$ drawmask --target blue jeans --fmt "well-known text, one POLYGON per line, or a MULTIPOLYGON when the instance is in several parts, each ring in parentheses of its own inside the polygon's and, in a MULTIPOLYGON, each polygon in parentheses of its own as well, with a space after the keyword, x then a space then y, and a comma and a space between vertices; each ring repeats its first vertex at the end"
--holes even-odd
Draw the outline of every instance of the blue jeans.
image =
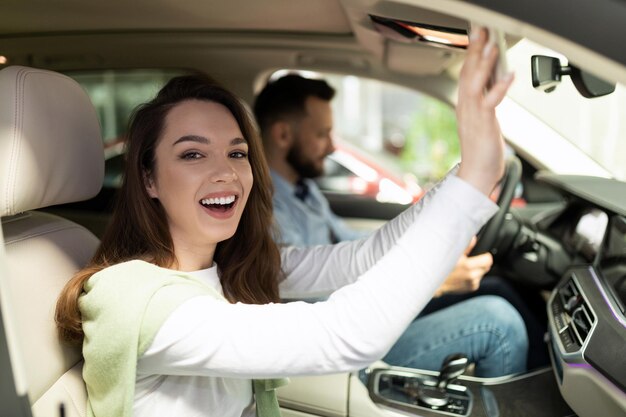
POLYGON ((496 295, 502 297, 517 309, 525 323, 529 344, 527 359, 527 370, 548 366, 550 362, 547 344, 544 340, 544 336, 547 331, 547 325, 548 321, 545 301, 537 289, 521 285, 495 275, 487 275, 482 278, 480 286, 476 291, 465 293, 449 293, 433 299, 422 310, 418 317, 424 316, 474 297, 485 295, 496 295))
POLYGON ((472 298, 449 307, 415 319, 383 359, 387 364, 405 367, 432 370, 439 370, 443 359, 448 355, 454 353, 463 353, 468 356, 470 362, 475 364, 475 375, 481 377, 495 377, 525 371, 528 346, 528 339, 524 322, 516 309, 501 297, 486 295, 472 298))

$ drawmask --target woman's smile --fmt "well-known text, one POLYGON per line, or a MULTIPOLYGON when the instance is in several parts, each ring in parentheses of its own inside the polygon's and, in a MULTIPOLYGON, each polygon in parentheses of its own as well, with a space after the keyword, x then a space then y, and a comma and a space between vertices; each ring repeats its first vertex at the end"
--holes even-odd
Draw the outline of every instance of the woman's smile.
POLYGON ((236 194, 223 194, 217 194, 208 196, 200 200, 200 204, 207 213, 212 216, 219 219, 225 219, 231 217, 235 212, 235 207, 238 202, 236 194))

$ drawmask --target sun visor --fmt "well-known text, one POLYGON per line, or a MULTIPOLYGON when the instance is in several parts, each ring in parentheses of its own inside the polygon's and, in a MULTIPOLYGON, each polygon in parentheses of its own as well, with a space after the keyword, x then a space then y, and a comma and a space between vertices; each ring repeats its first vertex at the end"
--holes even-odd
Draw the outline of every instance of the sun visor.
POLYGON ((386 63, 387 67, 392 70, 398 72, 412 74, 435 75, 440 73, 447 69, 452 63, 462 58, 462 52, 458 52, 426 46, 405 44, 393 42, 388 42, 387 46, 386 63))

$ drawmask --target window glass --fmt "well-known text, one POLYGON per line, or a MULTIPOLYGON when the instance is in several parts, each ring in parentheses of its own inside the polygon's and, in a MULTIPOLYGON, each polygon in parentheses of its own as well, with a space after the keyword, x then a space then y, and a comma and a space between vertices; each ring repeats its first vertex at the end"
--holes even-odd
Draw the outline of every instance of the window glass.
MULTIPOLYGON (((600 164, 620 180, 626 180, 626 119, 623 112, 626 107, 626 87, 618 83, 614 92, 605 96, 590 99, 582 96, 577 90, 569 77, 564 76, 554 91, 547 93, 531 88, 531 55, 545 55, 559 58, 563 67, 569 63, 566 57, 531 41, 524 39, 508 51, 507 58, 511 67, 516 69, 516 79, 509 92, 509 97, 545 123, 600 164)), ((557 149, 545 149, 556 158, 562 158, 557 149)))
POLYGON ((106 163, 104 185, 116 187, 119 183, 122 166, 122 157, 124 138, 130 115, 137 106, 153 98, 163 85, 172 77, 183 74, 183 71, 139 69, 141 70, 112 70, 68 73, 67 75, 76 80, 85 90, 89 96, 96 110, 100 122, 102 135, 104 143, 106 163))
MULTIPOLYGON (((445 174, 461 158, 454 109, 438 100, 410 89, 370 79, 343 75, 307 72, 299 72, 304 76, 324 79, 337 90, 332 103, 334 118, 334 133, 337 152, 329 157, 325 177, 318 181, 325 192, 361 194, 383 202, 406 203, 417 200, 426 189, 445 174)), ((282 70, 273 74, 271 79, 276 79, 292 71, 282 70)))

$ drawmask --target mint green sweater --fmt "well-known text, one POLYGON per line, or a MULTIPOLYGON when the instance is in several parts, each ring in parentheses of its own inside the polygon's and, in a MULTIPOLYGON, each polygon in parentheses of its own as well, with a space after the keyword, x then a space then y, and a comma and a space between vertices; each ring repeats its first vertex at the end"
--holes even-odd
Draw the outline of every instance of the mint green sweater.
MULTIPOLYGON (((190 298, 201 295, 208 295, 226 301, 214 288, 187 274, 159 267, 143 261, 129 261, 105 269, 93 275, 84 286, 85 293, 79 298, 79 306, 83 320, 84 341, 83 346, 84 365, 83 376, 87 386, 88 398, 87 416, 92 417, 132 417, 137 361, 151 344, 158 330, 174 309, 190 298)), ((283 384, 280 380, 254 381, 258 416, 279 416, 274 388, 283 384)))

